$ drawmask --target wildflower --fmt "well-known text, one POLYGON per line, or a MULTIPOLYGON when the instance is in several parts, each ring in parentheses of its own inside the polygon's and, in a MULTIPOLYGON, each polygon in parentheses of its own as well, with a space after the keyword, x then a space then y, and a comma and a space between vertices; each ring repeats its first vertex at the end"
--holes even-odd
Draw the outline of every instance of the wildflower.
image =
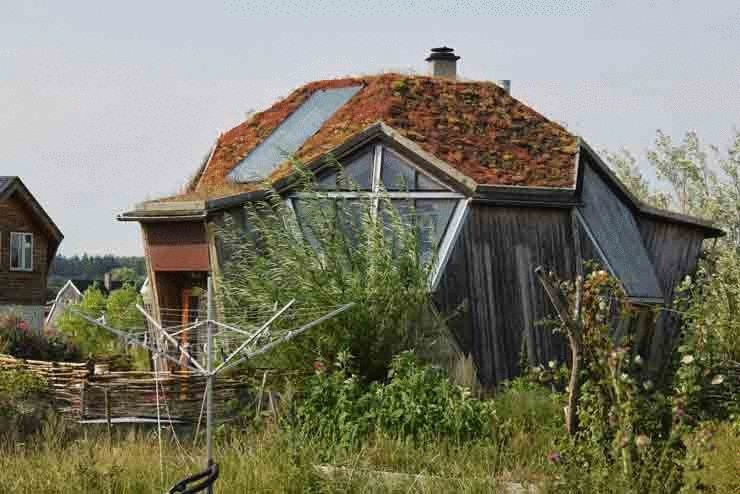
POLYGON ((635 439, 635 443, 638 448, 643 448, 650 445, 651 443, 651 438, 646 435, 638 435, 635 439))
POLYGON ((686 355, 681 359, 681 363, 686 364, 691 364, 693 361, 694 363, 694 357, 691 355, 686 355))
POLYGON ((642 357, 639 354, 634 357, 634 363, 638 366, 642 365, 643 361, 642 357))
POLYGON ((560 463, 562 459, 560 454, 559 453, 559 452, 554 451, 549 453, 547 457, 549 462, 552 464, 556 464, 560 463))
POLYGON ((650 380, 648 380, 643 383, 643 387, 646 391, 650 391, 654 386, 652 381, 650 380))
POLYGON ((717 385, 722 384, 724 380, 724 376, 722 375, 717 375, 712 379, 711 384, 713 385, 717 385))
POLYGON ((325 371, 325 367, 323 363, 320 361, 315 361, 313 364, 314 369, 316 373, 322 373, 325 371))
POLYGON ((626 373, 622 373, 620 377, 621 380, 625 382, 627 382, 629 379, 629 375, 626 373))
POLYGON ((676 412, 675 413, 676 417, 679 419, 683 418, 685 415, 685 410, 682 408, 677 408, 676 412))
POLYGON ((556 368, 557 364, 557 362, 553 360, 551 360, 548 362, 548 366, 551 370, 552 369, 556 368))

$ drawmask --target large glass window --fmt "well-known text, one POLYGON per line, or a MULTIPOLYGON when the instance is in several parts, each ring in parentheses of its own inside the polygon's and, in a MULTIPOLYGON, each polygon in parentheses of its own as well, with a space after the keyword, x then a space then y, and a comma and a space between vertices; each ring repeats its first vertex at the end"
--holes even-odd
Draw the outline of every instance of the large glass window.
MULTIPOLYGON (((362 220, 377 218, 383 221, 389 235, 396 235, 398 230, 392 227, 392 221, 400 221, 401 225, 417 229, 419 243, 418 250, 423 263, 436 262, 432 281, 436 280, 452 245, 452 238, 460 225, 465 208, 465 196, 454 191, 395 152, 380 145, 374 145, 351 156, 342 162, 341 172, 327 171, 317 177, 320 200, 315 193, 294 193, 290 199, 303 234, 315 247, 319 248, 317 237, 320 233, 312 231, 309 226, 314 223, 307 216, 309 209, 327 214, 339 211, 346 217, 336 218, 337 224, 345 231, 350 242, 357 242, 362 220), (327 207, 307 208, 308 201, 328 200, 327 207), (350 207, 334 208, 330 205, 340 200, 345 201, 350 207)), ((319 220, 318 224, 327 224, 319 220)))
POLYGON ((33 234, 29 233, 22 233, 12 232, 10 238, 10 267, 12 270, 27 271, 33 271, 33 234))

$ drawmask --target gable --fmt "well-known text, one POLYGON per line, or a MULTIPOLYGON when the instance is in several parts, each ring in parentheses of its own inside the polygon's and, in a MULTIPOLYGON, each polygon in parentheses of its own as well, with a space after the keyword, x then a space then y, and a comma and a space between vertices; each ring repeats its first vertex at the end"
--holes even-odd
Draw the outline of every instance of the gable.
POLYGON ((619 279, 630 298, 648 301, 662 301, 664 297, 652 263, 646 249, 636 221, 631 210, 613 191, 591 165, 587 164, 583 171, 583 185, 582 196, 583 204, 578 210, 581 222, 601 261, 615 277, 619 279))

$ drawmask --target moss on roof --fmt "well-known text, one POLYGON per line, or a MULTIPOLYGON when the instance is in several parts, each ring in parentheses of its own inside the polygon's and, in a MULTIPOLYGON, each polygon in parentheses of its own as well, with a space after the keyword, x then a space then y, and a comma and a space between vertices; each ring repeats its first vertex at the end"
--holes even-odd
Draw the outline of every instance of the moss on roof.
MULTIPOLYGON (((313 82, 301 87, 284 99, 220 136, 210 161, 192 182, 186 195, 195 194, 201 199, 227 195, 236 187, 227 177, 231 170, 269 135, 316 90, 362 85, 362 89, 324 123, 320 130, 306 141, 295 155, 306 163, 332 150, 351 136, 380 121, 400 132, 405 137, 415 142, 425 151, 443 160, 478 183, 488 185, 512 185, 542 187, 575 187, 577 138, 562 127, 512 97, 493 82, 470 82, 390 73, 374 76, 338 79, 313 82)), ((273 178, 285 176, 289 164, 285 163, 273 173, 273 178)))

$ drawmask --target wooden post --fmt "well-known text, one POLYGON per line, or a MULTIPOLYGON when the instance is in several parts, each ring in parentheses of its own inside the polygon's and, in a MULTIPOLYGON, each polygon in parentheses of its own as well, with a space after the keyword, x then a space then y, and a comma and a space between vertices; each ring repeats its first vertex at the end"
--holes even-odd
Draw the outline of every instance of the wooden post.
POLYGON ((110 439, 112 432, 111 406, 109 394, 109 390, 106 386, 104 389, 104 401, 106 421, 107 422, 109 438, 110 439))
POLYGON ((255 418, 258 419, 260 415, 261 410, 264 391, 265 388, 268 371, 264 371, 263 377, 258 396, 258 400, 256 409, 256 413, 255 418))
POLYGON ((79 409, 80 420, 85 420, 86 396, 86 389, 87 381, 83 380, 80 387, 80 411, 79 409))

